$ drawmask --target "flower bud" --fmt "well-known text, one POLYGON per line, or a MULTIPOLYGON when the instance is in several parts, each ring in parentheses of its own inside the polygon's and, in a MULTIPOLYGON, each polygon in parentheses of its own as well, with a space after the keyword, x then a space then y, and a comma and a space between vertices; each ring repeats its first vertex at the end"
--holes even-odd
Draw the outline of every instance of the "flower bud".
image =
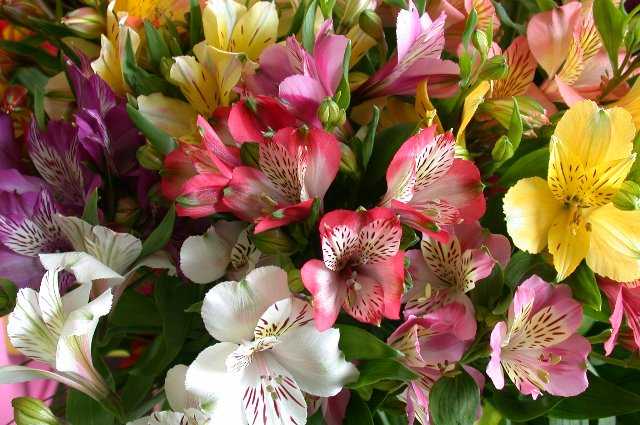
POLYGON ((0 317, 4 316, 12 312, 14 307, 16 303, 17 289, 14 283, 7 279, 0 278, 0 317))
POLYGON ((633 181, 625 181, 621 186, 619 190, 613 198, 613 202, 616 207, 622 210, 628 211, 632 210, 636 210, 640 209, 640 185, 633 181))
POLYGON ((105 30, 105 18, 96 9, 89 7, 83 7, 69 12, 66 16, 62 18, 62 23, 80 36, 87 38, 98 38, 105 30))
POLYGON ((358 162, 354 152, 349 146, 341 142, 340 144, 341 152, 340 171, 350 174, 358 174, 359 171, 358 162))
POLYGON ((41 400, 30 397, 20 397, 12 400, 12 403, 14 411, 14 420, 17 425, 59 425, 60 423, 56 417, 46 405, 41 400))
POLYGON ((482 67, 479 76, 479 80, 498 80, 503 78, 507 75, 508 67, 505 56, 499 55, 501 56, 495 56, 487 60, 482 67))
POLYGON ((319 107, 317 113, 318 117, 320 121, 323 125, 325 129, 330 130, 337 126, 341 125, 345 122, 346 118, 346 114, 331 97, 326 97, 323 101, 319 107))
POLYGON ((160 170, 163 164, 163 160, 162 155, 158 152, 154 146, 149 143, 147 143, 138 149, 136 153, 136 157, 141 166, 146 169, 151 170, 160 170))
POLYGON ((489 50, 489 42, 486 33, 483 31, 474 31, 472 38, 472 42, 474 46, 478 51, 481 54, 482 58, 486 58, 489 50))
POLYGON ((502 162, 506 161, 512 157, 514 153, 514 148, 512 143, 507 136, 503 135, 498 140, 494 146, 491 153, 493 159, 497 162, 502 162))
MULTIPOLYGON (((297 248, 296 244, 282 229, 273 229, 253 235, 253 241, 256 246, 262 253, 270 255, 279 254, 289 254, 295 252, 297 248)), ((278 210, 272 214, 278 214, 278 210)))
POLYGON ((136 220, 138 216, 140 211, 139 206, 136 200, 130 197, 126 197, 118 199, 117 206, 114 221, 118 224, 122 225, 131 226, 136 220))

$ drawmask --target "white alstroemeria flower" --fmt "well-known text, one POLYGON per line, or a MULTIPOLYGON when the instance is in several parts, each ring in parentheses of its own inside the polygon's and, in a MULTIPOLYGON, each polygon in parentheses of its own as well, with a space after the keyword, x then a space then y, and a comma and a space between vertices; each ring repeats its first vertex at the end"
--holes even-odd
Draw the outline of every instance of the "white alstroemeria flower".
POLYGON ((53 379, 82 392, 98 400, 103 400, 110 396, 110 390, 92 363, 91 350, 92 339, 100 317, 107 315, 111 309, 113 298, 111 290, 107 290, 89 303, 91 285, 82 285, 61 297, 59 287, 58 275, 61 269, 54 269, 45 271, 39 292, 29 288, 23 288, 18 292, 16 305, 8 320, 7 333, 12 344, 27 357, 47 363, 53 368, 53 372, 21 366, 6 366, 0 368, 0 383, 7 384, 22 382, 37 379, 53 379))
POLYGON ((184 241, 180 251, 180 267, 185 276, 195 283, 202 284, 214 281, 226 275, 230 278, 240 280, 249 272, 257 266, 260 260, 265 258, 248 237, 248 227, 246 223, 235 221, 219 221, 208 229, 204 235, 191 236, 184 241))
POLYGON ((231 281, 218 284, 207 293, 202 308, 202 316, 208 332, 220 342, 204 350, 188 368, 186 379, 187 391, 212 401, 212 424, 257 425, 299 425, 307 422, 307 408, 304 393, 326 398, 338 394, 345 384, 355 379, 358 373, 355 367, 345 360, 338 347, 339 330, 331 329, 321 332, 316 329, 309 304, 290 295, 286 271, 274 266, 267 266, 252 270, 242 282, 231 281))
POLYGON ((127 425, 214 425, 210 418, 207 408, 206 401, 186 390, 185 385, 187 366, 183 365, 176 365, 168 371, 165 380, 165 393, 169 406, 173 410, 167 411, 155 412, 151 415, 128 423, 127 425))
POLYGON ((161 251, 138 260, 142 250, 142 242, 132 235, 125 233, 119 233, 100 225, 93 226, 79 218, 57 215, 56 220, 67 238, 72 244, 74 251, 62 253, 41 254, 40 259, 45 269, 49 270, 60 265, 67 270, 73 273, 78 283, 93 283, 95 293, 100 293, 109 288, 114 288, 116 300, 126 287, 130 279, 138 268, 143 266, 168 269, 170 273, 175 274, 175 269, 165 252, 161 251))

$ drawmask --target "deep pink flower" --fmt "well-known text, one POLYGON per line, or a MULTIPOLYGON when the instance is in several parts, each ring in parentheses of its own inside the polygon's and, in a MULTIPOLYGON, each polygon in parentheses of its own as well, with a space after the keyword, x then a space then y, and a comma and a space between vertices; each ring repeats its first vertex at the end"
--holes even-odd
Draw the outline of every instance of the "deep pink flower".
POLYGON ((478 222, 464 222, 453 227, 450 240, 446 244, 423 234, 421 249, 408 250, 406 256, 410 261, 409 272, 412 276, 413 286, 405 296, 406 304, 404 312, 406 318, 410 315, 421 316, 451 302, 456 302, 466 307, 466 313, 470 320, 474 320, 474 309, 471 300, 464 294, 474 288, 478 281, 490 275, 495 263, 505 267, 510 258, 511 246, 506 237, 484 231, 478 222))
POLYGON ((322 127, 316 115, 317 109, 324 98, 333 97, 342 78, 343 61, 348 41, 346 36, 332 34, 332 20, 326 20, 318 31, 312 54, 308 53, 297 40, 294 36, 289 37, 284 44, 276 44, 266 49, 260 56, 260 69, 255 75, 248 78, 247 85, 248 90, 254 94, 278 96, 290 105, 293 112, 301 119, 307 123, 316 127, 322 127))
POLYGON ((472 161, 454 158, 455 148, 455 139, 450 132, 436 135, 436 126, 430 126, 408 139, 396 153, 386 172, 387 192, 383 199, 382 204, 396 210, 403 222, 445 243, 448 235, 440 226, 456 224, 463 220, 468 221, 478 220, 485 212, 485 200, 483 194, 480 172, 472 161))
POLYGON ((544 392, 554 395, 566 397, 574 396, 584 391, 588 385, 586 373, 586 359, 591 350, 591 346, 587 339, 576 333, 582 319, 582 306, 571 297, 571 290, 566 284, 554 286, 534 275, 522 283, 517 289, 510 307, 507 322, 499 322, 494 328, 491 334, 491 359, 487 368, 487 373, 497 389, 502 389, 504 385, 503 369, 522 394, 530 395, 535 399, 544 392))
POLYGON ((359 87, 354 94, 363 99, 368 99, 391 95, 414 95, 418 84, 426 79, 429 83, 429 95, 433 97, 445 97, 453 95, 458 89, 457 83, 459 76, 459 70, 458 65, 451 61, 440 59, 445 43, 444 35, 445 13, 441 14, 438 18, 432 21, 427 12, 420 16, 413 2, 409 1, 409 10, 402 10, 398 13, 396 26, 397 46, 397 51, 388 62, 359 87))
POLYGON ((402 232, 400 222, 391 210, 379 207, 368 211, 335 210, 322 217, 319 228, 324 260, 309 260, 301 269, 303 283, 313 296, 314 319, 319 330, 325 330, 333 325, 342 307, 346 312, 359 321, 366 323, 379 324, 383 317, 398 320, 404 279, 404 252, 399 249, 402 232))
MULTIPOLYGON (((413 424, 416 418, 423 424, 430 424, 428 409, 429 392, 435 382, 448 372, 452 371, 474 339, 476 331, 476 322, 474 316, 468 317, 466 306, 456 302, 452 302, 421 317, 410 316, 388 339, 387 343, 404 354, 400 361, 410 369, 419 375, 418 379, 411 381, 401 397, 405 400, 409 425, 413 424)), ((479 372, 471 368, 465 368, 477 382, 481 389, 484 385, 484 379, 479 372)))
POLYGON ((254 97, 249 97, 235 103, 231 108, 228 119, 228 124, 229 130, 233 138, 239 143, 250 142, 259 142, 265 140, 268 133, 274 133, 279 130, 286 127, 294 127, 296 124, 296 119, 286 106, 277 98, 268 96, 258 96, 254 97))
POLYGON ((604 345, 606 354, 610 355, 614 348, 619 337, 623 337, 623 345, 633 351, 640 351, 640 281, 625 283, 616 282, 606 278, 598 278, 600 288, 606 295, 612 310, 612 314, 610 318, 612 329, 612 334, 608 341, 604 345), (627 326, 631 332, 631 336, 627 337, 628 333, 624 331, 620 334, 624 318, 627 326))
POLYGON ((259 147, 259 168, 241 166, 234 168, 228 185, 224 190, 223 203, 227 209, 243 220, 256 223, 256 233, 286 225, 306 218, 310 212, 314 198, 322 200, 338 172, 341 152, 338 142, 333 135, 317 128, 301 129, 288 127, 280 130, 270 139, 263 141, 259 147))

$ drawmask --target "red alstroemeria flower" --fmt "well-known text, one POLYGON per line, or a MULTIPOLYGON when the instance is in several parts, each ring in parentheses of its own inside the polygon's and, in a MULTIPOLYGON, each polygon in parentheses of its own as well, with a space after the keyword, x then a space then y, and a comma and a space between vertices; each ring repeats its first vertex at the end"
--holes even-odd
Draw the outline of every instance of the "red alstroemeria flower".
POLYGON ((258 233, 304 219, 308 216, 315 198, 322 200, 339 169, 341 151, 337 139, 331 134, 319 129, 300 129, 288 127, 277 131, 273 138, 261 142, 259 149, 259 168, 240 166, 233 170, 231 179, 224 191, 223 203, 227 209, 243 220, 256 223, 255 232, 258 233))
POLYGON ((379 324, 383 316, 392 319, 399 319, 400 306, 404 279, 404 252, 399 249, 402 231, 399 220, 390 209, 379 207, 368 211, 335 210, 325 215, 320 222, 320 233, 324 261, 310 259, 300 271, 304 285, 313 294, 314 319, 319 330, 328 329, 333 325, 342 307, 350 315, 361 322, 379 324))
POLYGON ((183 143, 165 157, 161 185, 162 192, 166 197, 177 201, 176 209, 177 215, 197 218, 204 217, 223 210, 221 202, 222 192, 231 179, 233 169, 241 165, 239 147, 225 145, 205 118, 199 116, 197 122, 202 138, 202 144, 198 145, 183 143))
POLYGON ((400 217, 401 221, 443 242, 448 241, 447 233, 440 228, 444 225, 457 224, 463 220, 472 221, 477 220, 484 214, 485 208, 480 172, 472 161, 454 158, 455 148, 455 137, 449 132, 436 135, 436 126, 430 126, 408 139, 396 153, 387 170, 387 192, 383 199, 382 204, 394 210, 400 217))
POLYGON ((292 127, 296 125, 296 118, 281 101, 274 97, 264 96, 256 96, 254 97, 249 97, 237 102, 232 106, 229 114, 228 123, 229 130, 234 139, 239 143, 250 142, 259 142, 265 140, 265 133, 274 132, 287 127, 292 127))

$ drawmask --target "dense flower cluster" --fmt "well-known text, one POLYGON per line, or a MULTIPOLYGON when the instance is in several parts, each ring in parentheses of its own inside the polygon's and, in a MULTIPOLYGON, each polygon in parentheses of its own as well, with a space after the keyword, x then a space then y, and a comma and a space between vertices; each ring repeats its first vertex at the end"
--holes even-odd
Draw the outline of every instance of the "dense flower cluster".
POLYGON ((141 425, 464 424, 551 423, 556 420, 611 418, 622 424, 637 423, 640 404, 640 166, 636 157, 640 116, 640 8, 631 1, 349 0, 280 1, 194 0, 78 1, 6 0, 0 6, 0 357, 0 423, 35 424, 91 423, 141 425))

